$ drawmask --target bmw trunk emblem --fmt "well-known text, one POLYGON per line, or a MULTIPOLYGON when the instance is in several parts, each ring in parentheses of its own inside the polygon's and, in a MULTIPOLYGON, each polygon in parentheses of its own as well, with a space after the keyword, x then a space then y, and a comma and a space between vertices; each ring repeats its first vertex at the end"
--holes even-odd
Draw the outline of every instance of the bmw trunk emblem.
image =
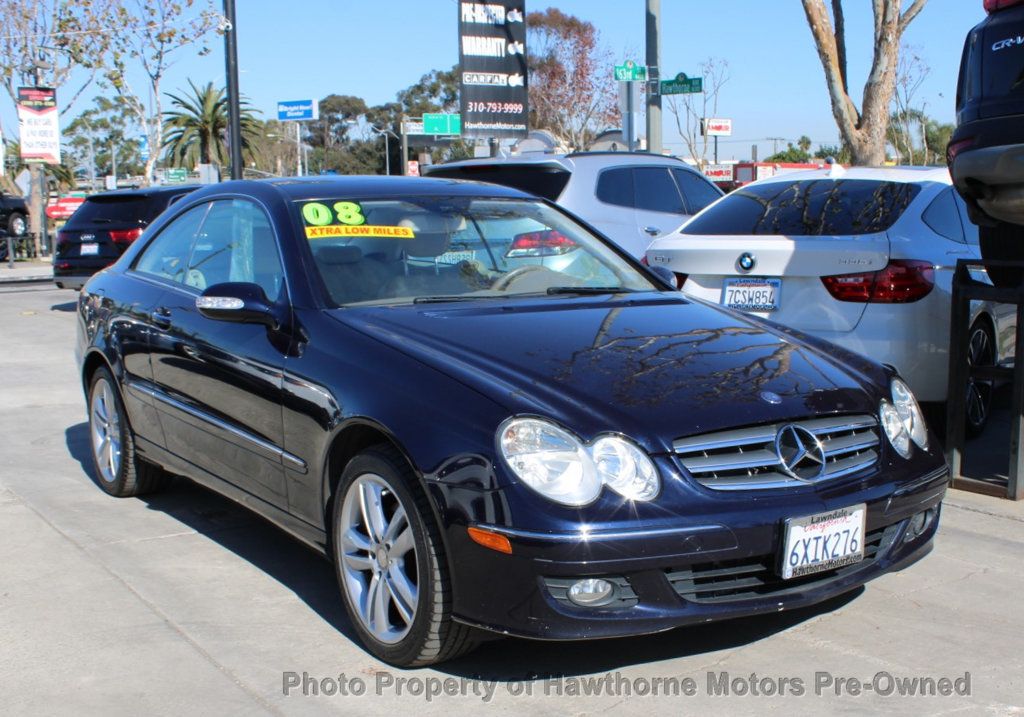
POLYGON ((749 272, 756 266, 756 259, 750 252, 745 252, 738 257, 737 265, 742 271, 749 272))

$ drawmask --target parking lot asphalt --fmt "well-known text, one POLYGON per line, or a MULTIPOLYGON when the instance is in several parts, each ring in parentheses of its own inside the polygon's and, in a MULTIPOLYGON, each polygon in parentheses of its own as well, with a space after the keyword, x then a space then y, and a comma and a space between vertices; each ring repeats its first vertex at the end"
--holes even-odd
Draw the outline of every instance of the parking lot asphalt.
POLYGON ((7 439, 0 470, 0 714, 381 714, 570 714, 879 714, 1024 714, 1024 505, 955 491, 948 495, 934 552, 916 565, 817 608, 614 641, 561 643, 497 640, 456 661, 423 670, 400 670, 378 662, 355 643, 328 563, 268 524, 213 493, 181 480, 159 495, 138 499, 110 499, 92 481, 83 398, 73 357, 75 293, 39 286, 1 286, 0 430, 7 439), (914 696, 907 692, 941 686, 955 694, 914 696))

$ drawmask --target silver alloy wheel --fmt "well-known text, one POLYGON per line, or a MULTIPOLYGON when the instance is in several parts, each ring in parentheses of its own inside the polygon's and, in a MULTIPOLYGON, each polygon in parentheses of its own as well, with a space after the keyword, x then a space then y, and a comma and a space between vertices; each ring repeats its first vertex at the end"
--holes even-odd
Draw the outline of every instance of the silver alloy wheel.
MULTIPOLYGON (((969 379, 967 390, 966 409, 967 419, 970 425, 976 428, 982 427, 987 420, 992 393, 992 383, 988 381, 979 381, 975 379, 969 379)), ((988 366, 994 363, 993 347, 988 332, 984 326, 976 325, 970 335, 968 345, 968 366, 988 366)))
POLYGON ((121 433, 120 418, 112 387, 105 378, 101 378, 94 384, 90 402, 90 425, 95 462, 101 477, 105 482, 112 483, 118 478, 121 466, 121 433))
POLYGON ((414 536, 408 515, 397 494, 381 476, 367 473, 359 476, 349 485, 342 507, 338 556, 347 595, 364 627, 381 643, 397 643, 407 635, 413 624, 419 599, 417 557, 414 536))
POLYGON ((12 218, 10 227, 12 236, 19 237, 25 234, 27 228, 25 219, 20 216, 12 218))

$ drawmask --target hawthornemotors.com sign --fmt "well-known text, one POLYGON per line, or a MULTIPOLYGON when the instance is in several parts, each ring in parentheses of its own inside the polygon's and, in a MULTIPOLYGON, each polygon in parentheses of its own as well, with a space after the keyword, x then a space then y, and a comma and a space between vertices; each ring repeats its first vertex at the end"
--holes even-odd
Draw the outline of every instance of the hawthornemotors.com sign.
POLYGON ((60 140, 59 117, 55 89, 40 87, 19 87, 17 91, 21 158, 27 162, 43 162, 51 164, 60 164, 60 140))
POLYGON ((526 137, 528 130, 528 116, 525 14, 524 0, 497 0, 490 2, 459 2, 460 112, 462 120, 462 137, 526 137))

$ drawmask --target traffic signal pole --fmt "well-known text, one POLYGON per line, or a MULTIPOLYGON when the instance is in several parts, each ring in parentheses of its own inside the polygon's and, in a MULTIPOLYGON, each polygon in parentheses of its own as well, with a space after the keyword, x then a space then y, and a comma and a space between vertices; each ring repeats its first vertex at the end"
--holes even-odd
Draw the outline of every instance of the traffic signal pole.
POLYGON ((663 150, 662 133, 662 101, 660 91, 660 27, 661 23, 660 0, 646 0, 646 64, 648 68, 647 89, 647 148, 650 153, 661 154, 663 150))

